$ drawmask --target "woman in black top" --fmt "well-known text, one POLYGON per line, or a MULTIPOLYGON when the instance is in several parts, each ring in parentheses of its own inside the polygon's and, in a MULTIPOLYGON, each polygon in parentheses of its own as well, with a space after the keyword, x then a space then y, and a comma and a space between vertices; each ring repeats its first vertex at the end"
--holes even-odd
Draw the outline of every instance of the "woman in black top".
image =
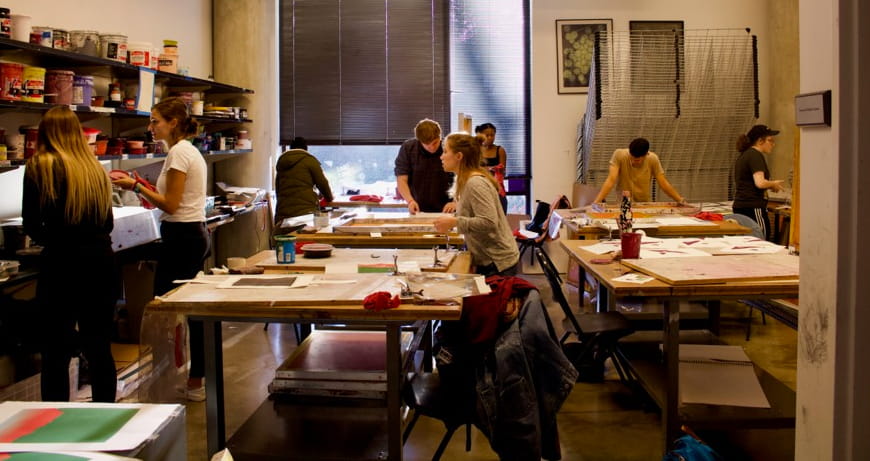
POLYGON ((494 144, 496 132, 496 127, 491 123, 484 123, 475 127, 475 133, 483 136, 484 141, 481 147, 481 156, 482 166, 486 167, 496 180, 498 184, 499 194, 499 199, 503 209, 507 214, 507 203, 506 192, 504 188, 504 181, 506 169, 506 150, 501 146, 494 144))
POLYGON ((768 189, 778 192, 783 189, 782 180, 770 180, 770 173, 764 155, 771 153, 774 145, 774 137, 780 131, 770 129, 764 125, 754 125, 748 133, 740 136, 737 142, 737 148, 740 153, 734 165, 734 178, 736 186, 735 196, 733 204, 733 212, 750 217, 760 226, 766 238, 770 238, 769 232, 770 226, 767 210, 767 200, 765 194, 768 189))
POLYGON ((39 262, 39 276, 36 294, 43 320, 41 392, 43 401, 68 401, 70 397, 69 376, 69 361, 79 349, 86 359, 95 402, 114 402, 116 385, 115 367, 110 345, 118 284, 110 235, 113 225, 110 179, 86 142, 78 119, 68 106, 56 106, 46 113, 39 126, 37 153, 27 161, 24 179, 22 214, 25 231, 33 240, 43 246, 39 262))

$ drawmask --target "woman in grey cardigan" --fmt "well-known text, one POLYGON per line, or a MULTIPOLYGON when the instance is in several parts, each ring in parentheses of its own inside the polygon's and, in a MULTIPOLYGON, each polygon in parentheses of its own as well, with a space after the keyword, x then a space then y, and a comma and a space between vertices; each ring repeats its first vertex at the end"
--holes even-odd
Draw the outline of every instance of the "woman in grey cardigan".
POLYGON ((441 159, 444 170, 455 174, 453 197, 457 204, 456 216, 447 216, 439 218, 435 221, 435 227, 438 232, 446 232, 455 227, 464 235, 467 247, 477 268, 476 273, 483 275, 515 275, 519 256, 518 248, 499 200, 498 187, 495 179, 485 168, 481 167, 481 148, 483 136, 474 137, 465 133, 452 133, 445 139, 443 152, 441 159))

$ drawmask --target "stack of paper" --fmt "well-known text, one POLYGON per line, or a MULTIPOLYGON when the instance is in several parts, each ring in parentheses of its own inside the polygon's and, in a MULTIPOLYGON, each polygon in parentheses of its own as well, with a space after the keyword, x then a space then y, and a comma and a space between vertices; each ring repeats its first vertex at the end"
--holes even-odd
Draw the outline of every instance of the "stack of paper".
POLYGON ((682 404, 707 404, 762 408, 771 408, 755 373, 753 364, 741 346, 680 344, 679 382, 680 398, 682 404))

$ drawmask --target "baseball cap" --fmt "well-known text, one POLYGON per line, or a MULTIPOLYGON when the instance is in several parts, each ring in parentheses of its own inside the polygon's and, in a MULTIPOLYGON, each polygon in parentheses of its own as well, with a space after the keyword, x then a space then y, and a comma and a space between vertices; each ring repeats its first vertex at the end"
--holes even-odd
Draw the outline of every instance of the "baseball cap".
POLYGON ((751 128, 747 134, 747 137, 754 142, 754 140, 762 138, 767 136, 771 136, 778 135, 780 131, 771 129, 765 125, 756 125, 751 128))

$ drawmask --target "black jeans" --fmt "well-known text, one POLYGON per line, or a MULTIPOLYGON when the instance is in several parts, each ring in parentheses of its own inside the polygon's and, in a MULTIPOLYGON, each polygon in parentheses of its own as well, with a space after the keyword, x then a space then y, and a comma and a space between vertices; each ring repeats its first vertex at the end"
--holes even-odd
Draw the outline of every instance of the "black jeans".
POLYGON ((486 266, 477 266, 476 270, 476 274, 481 275, 487 277, 495 275, 510 276, 516 276, 518 263, 502 271, 498 271, 498 270, 494 262, 486 266))
POLYGON ((92 387, 93 401, 113 403, 115 399, 116 383, 116 372, 110 344, 114 329, 114 311, 119 292, 119 280, 113 252, 108 239, 102 243, 68 248, 46 247, 40 258, 40 272, 37 287, 37 298, 43 320, 41 391, 43 401, 66 401, 70 400, 69 369, 70 359, 80 351, 88 363, 88 373, 92 387))
MULTIPOLYGON (((172 222, 162 221, 161 226, 161 244, 155 278, 155 294, 161 295, 178 286, 172 282, 179 279, 189 279, 195 277, 198 272, 202 270, 205 259, 210 253, 209 235, 204 222, 172 222)), ((188 320, 188 324, 190 348, 190 369, 189 376, 193 378, 204 377, 204 363, 203 326, 201 322, 188 320)))

